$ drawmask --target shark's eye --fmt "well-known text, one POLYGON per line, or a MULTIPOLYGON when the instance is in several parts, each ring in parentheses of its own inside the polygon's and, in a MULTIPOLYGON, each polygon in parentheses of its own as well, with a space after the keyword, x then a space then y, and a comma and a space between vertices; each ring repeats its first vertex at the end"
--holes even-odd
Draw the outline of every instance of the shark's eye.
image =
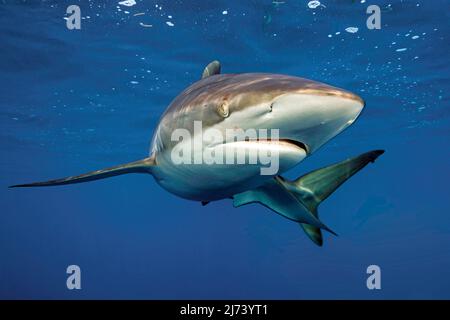
POLYGON ((218 106, 217 110, 220 115, 225 118, 229 116, 229 111, 228 102, 224 101, 218 106))
POLYGON ((269 107, 269 112, 272 112, 273 110, 273 103, 271 103, 269 107))

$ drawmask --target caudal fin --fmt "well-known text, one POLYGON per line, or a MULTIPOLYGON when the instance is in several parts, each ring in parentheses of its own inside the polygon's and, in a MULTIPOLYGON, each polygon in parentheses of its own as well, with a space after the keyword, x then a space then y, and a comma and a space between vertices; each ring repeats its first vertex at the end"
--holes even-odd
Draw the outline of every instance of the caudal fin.
POLYGON ((63 178, 41 182, 28 183, 9 186, 9 188, 28 187, 36 187, 53 186, 71 184, 86 182, 102 179, 124 174, 133 173, 151 173, 151 167, 155 165, 155 161, 154 157, 150 157, 141 160, 108 168, 95 171, 75 176, 71 176, 63 178))

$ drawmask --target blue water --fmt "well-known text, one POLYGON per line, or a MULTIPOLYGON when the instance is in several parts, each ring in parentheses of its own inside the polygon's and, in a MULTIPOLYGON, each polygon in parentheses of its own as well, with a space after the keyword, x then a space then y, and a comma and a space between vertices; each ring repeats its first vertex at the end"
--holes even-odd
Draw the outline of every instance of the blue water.
POLYGON ((0 5, 0 155, 0 298, 280 298, 297 299, 320 298, 450 298, 449 106, 450 66, 449 62, 449 1, 321 1, 323 5, 310 10, 306 0, 262 1, 139 1, 129 8, 114 1, 2 1, 0 5), (183 88, 198 80, 206 63, 219 59, 224 73, 267 72, 296 75, 328 83, 360 94, 368 103, 361 116, 352 126, 286 175, 292 179, 308 171, 374 149, 385 149, 387 153, 353 177, 320 206, 321 219, 340 235, 325 234, 324 247, 316 247, 295 224, 256 204, 234 209, 229 199, 205 206, 175 197, 158 186, 149 175, 129 175, 73 186, 31 189, 6 189, 8 185, 71 175, 147 157, 152 132, 166 106, 183 88), (81 30, 67 30, 64 18, 68 4, 79 4, 82 13, 81 30), (372 264, 381 266, 382 290, 366 289, 366 267, 372 264), (370 3, 381 6, 382 30, 368 30, 366 8, 370 3), (66 289, 66 267, 72 264, 80 265, 82 290, 66 289), (358 27, 356 34, 345 31, 346 27, 358 27))

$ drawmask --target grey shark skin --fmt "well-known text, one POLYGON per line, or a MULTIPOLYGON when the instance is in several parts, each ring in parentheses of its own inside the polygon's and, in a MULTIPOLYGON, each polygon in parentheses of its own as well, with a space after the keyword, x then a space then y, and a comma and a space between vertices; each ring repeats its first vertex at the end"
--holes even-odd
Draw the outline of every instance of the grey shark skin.
POLYGON ((11 187, 31 187, 61 185, 91 181, 128 173, 147 173, 153 175, 158 184, 171 193, 186 199, 200 201, 204 204, 221 199, 232 198, 235 207, 256 202, 291 220, 298 222, 312 241, 318 245, 323 245, 321 229, 333 232, 318 219, 317 206, 339 186, 368 163, 373 161, 384 152, 380 150, 372 151, 331 166, 314 171, 293 181, 288 181, 279 175, 295 166, 355 121, 364 106, 364 101, 353 93, 315 81, 286 75, 260 73, 220 74, 220 63, 214 60, 204 70, 202 79, 188 87, 174 99, 162 116, 154 134, 149 158, 76 176, 42 182, 17 185, 11 187), (210 129, 223 133, 228 129, 279 129, 279 141, 267 139, 213 142, 203 141, 202 150, 192 151, 240 149, 273 150, 279 154, 279 169, 276 175, 260 175, 260 163, 252 165, 220 164, 174 164, 171 152, 191 142, 173 139, 172 135, 175 129, 186 129, 195 139, 195 125, 196 121, 201 121, 203 133, 210 129))

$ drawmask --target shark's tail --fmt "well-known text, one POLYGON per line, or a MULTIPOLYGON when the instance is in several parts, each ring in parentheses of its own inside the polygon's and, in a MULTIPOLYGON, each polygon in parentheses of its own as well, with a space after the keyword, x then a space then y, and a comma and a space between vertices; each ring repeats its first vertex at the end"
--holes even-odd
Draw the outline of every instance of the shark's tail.
POLYGON ((368 163, 373 162, 385 151, 381 150, 374 150, 346 160, 311 172, 292 181, 288 181, 280 176, 276 177, 262 186, 256 189, 244 192, 233 196, 233 203, 235 207, 254 202, 258 202, 287 218, 298 222, 309 237, 316 244, 321 246, 323 242, 321 228, 336 234, 319 220, 317 207, 341 185, 358 171, 365 167, 368 163))
POLYGON ((37 182, 10 186, 9 188, 26 187, 36 187, 53 186, 71 184, 86 182, 102 179, 124 174, 133 173, 151 173, 151 169, 155 164, 155 157, 150 157, 141 160, 108 168, 95 171, 75 176, 71 176, 63 178, 41 182, 37 182))

